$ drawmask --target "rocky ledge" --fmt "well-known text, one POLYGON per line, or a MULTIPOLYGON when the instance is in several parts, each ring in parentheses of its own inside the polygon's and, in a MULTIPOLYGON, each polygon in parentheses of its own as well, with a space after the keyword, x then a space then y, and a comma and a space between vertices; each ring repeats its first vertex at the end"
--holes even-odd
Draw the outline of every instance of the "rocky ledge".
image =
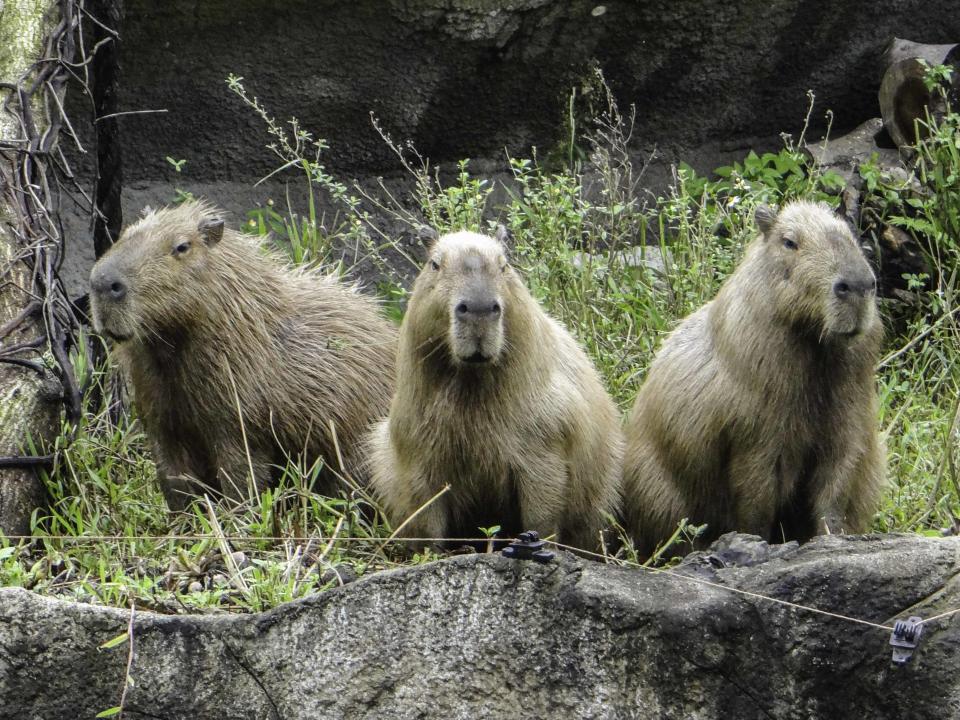
MULTIPOLYGON (((795 608, 756 595, 814 607, 885 626, 913 614, 928 618, 960 606, 960 540, 905 536, 821 537, 804 546, 769 546, 752 537, 729 535, 705 553, 695 554, 670 575, 602 565, 563 555, 544 565, 487 555, 461 556, 419 567, 377 574, 339 589, 255 615, 162 616, 143 612, 135 614, 133 659, 124 718, 284 718, 686 718, 896 718, 960 717, 960 614, 929 622, 910 664, 892 666, 888 630, 795 608)), ((20 589, 0 589, 0 716, 50 720, 87 717, 119 704, 128 658, 128 645, 99 649, 127 628, 130 612, 45 598, 20 589)))

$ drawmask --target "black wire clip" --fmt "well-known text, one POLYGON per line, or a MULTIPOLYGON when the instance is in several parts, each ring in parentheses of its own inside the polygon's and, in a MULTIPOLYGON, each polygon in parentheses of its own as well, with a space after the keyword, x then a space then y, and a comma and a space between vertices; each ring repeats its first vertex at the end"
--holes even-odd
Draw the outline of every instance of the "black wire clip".
POLYGON ((539 563, 547 563, 554 558, 555 554, 551 551, 543 549, 546 543, 540 539, 537 531, 527 531, 519 534, 515 541, 501 551, 504 557, 523 560, 531 559, 539 563))
POLYGON ((896 621, 890 639, 890 644, 893 648, 892 653, 892 663, 898 665, 906 665, 911 659, 914 651, 919 644, 922 635, 923 625, 923 619, 914 615, 905 620, 896 621))

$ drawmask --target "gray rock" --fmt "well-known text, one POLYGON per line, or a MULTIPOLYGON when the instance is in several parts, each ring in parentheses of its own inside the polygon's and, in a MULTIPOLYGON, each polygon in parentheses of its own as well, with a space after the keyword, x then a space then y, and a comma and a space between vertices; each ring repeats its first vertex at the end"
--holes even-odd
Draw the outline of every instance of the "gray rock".
POLYGON ((340 586, 355 582, 358 578, 356 571, 352 566, 346 563, 341 563, 324 569, 320 573, 320 582, 323 584, 332 583, 336 586, 340 586))
MULTIPOLYGON (((894 33, 929 42, 952 42, 959 34, 953 0, 882 0, 869 4, 846 1, 827 5, 791 0, 714 3, 706 11, 700 0, 613 1, 601 3, 563 0, 320 0, 277 3, 260 0, 163 1, 125 0, 121 34, 119 110, 117 137, 124 160, 123 216, 135 217, 144 203, 169 204, 177 187, 211 199, 243 222, 243 213, 270 198, 284 199, 284 182, 299 183, 295 170, 280 174, 270 184, 251 186, 283 163, 264 147, 271 139, 257 115, 230 93, 223 79, 238 74, 281 123, 296 115, 306 130, 330 141, 322 159, 340 179, 362 178, 366 187, 383 174, 397 197, 409 199, 413 189, 410 179, 395 183, 400 164, 370 123, 371 111, 397 142, 410 141, 449 177, 453 162, 469 156, 472 171, 486 177, 504 168, 504 151, 527 158, 535 145, 542 160, 567 137, 568 100, 574 87, 577 128, 588 129, 588 106, 599 104, 591 81, 594 62, 603 71, 622 108, 638 107, 633 139, 639 159, 658 149, 642 183, 660 193, 672 180, 672 165, 683 159, 702 173, 740 158, 749 150, 776 150, 781 131, 799 135, 807 112, 809 88, 818 96, 808 139, 826 130, 825 109, 834 111, 834 137, 878 113, 879 58, 894 33), (188 161, 179 175, 165 158, 188 161)), ((92 258, 89 217, 64 204, 64 218, 69 238, 65 280, 73 295, 83 295, 92 258)), ((85 148, 92 147, 89 100, 84 92, 67 95, 68 112, 85 148)), ((92 153, 70 152, 71 165, 81 178, 92 178, 92 153)), ((322 206, 329 219, 343 208, 322 206)), ((385 218, 391 237, 402 230, 385 218)), ((294 202, 302 205, 301 191, 294 189, 294 202)))
POLYGON ((826 143, 810 148, 810 155, 825 168, 838 173, 849 183, 855 175, 859 166, 875 158, 878 167, 896 176, 900 180, 906 180, 909 176, 897 149, 882 147, 877 144, 876 139, 883 127, 881 118, 871 118, 846 135, 831 140, 826 143))
MULTIPOLYGON (((600 3, 562 0, 382 0, 265 2, 261 0, 174 0, 163 3, 127 0, 121 32, 121 110, 165 109, 169 112, 122 116, 120 127, 128 180, 180 181, 164 158, 187 159, 187 179, 209 181, 261 177, 280 164, 262 148, 267 139, 258 119, 228 92, 223 79, 230 73, 239 74, 280 120, 297 114, 306 129, 330 140, 329 163, 340 170, 381 172, 397 163, 369 123, 372 110, 395 139, 411 139, 431 161, 503 157, 503 149, 526 154, 532 144, 547 149, 564 137, 568 98, 574 86, 582 98, 591 62, 600 65, 624 107, 635 102, 639 110, 634 136, 642 146, 687 147, 801 130, 806 113, 808 88, 818 95, 813 130, 825 127, 824 109, 832 108, 838 134, 877 114, 880 57, 893 34, 929 42, 955 42, 958 34, 953 0, 881 0, 868 4, 847 1, 824 5, 792 0, 751 0, 705 6, 698 0, 643 2, 609 0, 600 14, 594 12, 600 3)), ((79 117, 87 110, 80 92, 70 99, 79 117)))
MULTIPOLYGON (((612 260, 626 267, 635 267, 646 266, 657 278, 663 278, 667 273, 667 264, 673 265, 673 258, 668 248, 664 254, 659 245, 649 245, 645 246, 631 246, 615 252, 612 260)), ((583 252, 577 252, 572 255, 571 264, 576 268, 580 269, 590 262, 597 262, 606 263, 606 255, 583 252)))
MULTIPOLYGON (((368 577, 341 588, 256 615, 186 617, 136 614, 134 658, 126 718, 510 718, 686 718, 909 719, 960 717, 959 615, 926 625, 922 646, 909 666, 891 667, 888 631, 800 610, 704 584, 696 578, 600 565, 565 556, 545 566, 486 555, 470 555, 368 577)), ((729 537, 710 552, 734 549, 747 559, 769 558, 758 565, 716 568, 716 583, 883 624, 911 614, 929 617, 960 605, 957 577, 960 539, 833 536, 784 552, 765 550, 755 540, 729 537)), ((118 704, 127 660, 127 645, 100 651, 98 646, 126 630, 129 612, 48 599, 17 589, 0 589, 0 699, 5 717, 59 719, 86 717, 118 704)))

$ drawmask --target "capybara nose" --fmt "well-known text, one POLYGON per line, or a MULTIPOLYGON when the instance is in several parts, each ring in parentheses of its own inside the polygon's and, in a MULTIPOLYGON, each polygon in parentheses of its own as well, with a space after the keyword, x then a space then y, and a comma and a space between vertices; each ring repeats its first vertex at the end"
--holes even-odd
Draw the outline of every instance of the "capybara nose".
POLYGON ((489 299, 471 300, 463 299, 455 306, 455 312, 458 319, 465 319, 474 318, 481 319, 489 317, 497 317, 501 312, 501 306, 498 301, 489 299))
POLYGON ((127 286, 119 277, 106 274, 96 274, 91 281, 91 286, 95 293, 103 297, 116 301, 122 300, 127 295, 127 286))
POLYGON ((113 280, 110 285, 109 292, 112 299, 117 300, 123 299, 127 293, 127 287, 121 280, 113 280))
POLYGON ((852 278, 843 278, 834 283, 833 288, 834 294, 841 299, 845 299, 853 295, 857 295, 862 296, 876 291, 876 278, 872 275, 856 279, 852 278))

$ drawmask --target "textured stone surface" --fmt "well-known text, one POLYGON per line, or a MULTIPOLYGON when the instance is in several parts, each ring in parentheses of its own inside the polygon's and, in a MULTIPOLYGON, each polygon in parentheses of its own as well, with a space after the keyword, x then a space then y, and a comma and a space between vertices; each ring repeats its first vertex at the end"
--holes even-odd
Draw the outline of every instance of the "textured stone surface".
POLYGON ((874 3, 747 0, 735 3, 677 0, 586 2, 582 0, 360 0, 353 2, 294 0, 280 4, 254 0, 179 0, 165 2, 125 1, 122 110, 167 109, 167 113, 123 117, 126 168, 131 179, 170 177, 165 155, 189 159, 188 173, 198 181, 258 177, 273 169, 259 119, 230 95, 223 81, 229 72, 241 75, 278 118, 298 115, 305 127, 332 141, 328 156, 336 168, 380 172, 396 163, 369 123, 372 110, 396 139, 413 139, 420 151, 435 161, 472 157, 502 157, 503 148, 526 154, 532 144, 546 148, 560 139, 569 93, 596 59, 623 104, 638 104, 637 140, 643 145, 690 147, 800 130, 806 110, 808 88, 817 94, 819 109, 811 119, 821 127, 825 108, 836 111, 836 130, 846 130, 876 115, 882 51, 894 34, 924 43, 955 42, 960 35, 960 22, 952 0, 880 0, 874 3))
MULTIPOLYGON (((534 145, 541 159, 563 139, 571 88, 576 87, 578 113, 586 109, 582 84, 595 60, 623 106, 637 105, 634 140, 640 158, 657 148, 658 158, 644 176, 644 184, 660 190, 671 180, 670 165, 681 158, 703 172, 742 156, 751 148, 761 151, 778 148, 780 132, 800 133, 807 110, 807 89, 818 95, 809 137, 826 127, 825 109, 833 109, 835 137, 876 115, 883 49, 894 35, 926 43, 955 42, 960 35, 960 14, 954 12, 955 0, 879 0, 874 3, 745 0, 736 4, 695 0, 507 0, 291 0, 281 3, 252 0, 124 1, 120 111, 166 110, 118 117, 124 160, 123 214, 131 218, 144 205, 172 202, 175 186, 204 195, 242 219, 244 212, 269 198, 283 199, 283 184, 250 187, 281 164, 264 146, 270 140, 259 118, 226 89, 225 76, 237 73, 280 121, 296 115, 307 130, 331 143, 323 158, 340 178, 387 176, 397 172, 398 162, 369 122, 372 111, 396 141, 411 140, 434 167, 465 157, 492 161, 472 164, 475 172, 504 165, 504 150, 528 158, 534 145), (178 175, 166 159, 187 160, 178 175)), ((87 219, 67 216, 70 237, 67 281, 73 294, 80 295, 93 258, 87 219)), ((86 146, 91 147, 88 99, 79 91, 67 95, 74 124, 86 146)), ((80 175, 89 175, 91 154, 71 158, 80 175)), ((410 182, 390 184, 400 197, 409 196, 410 182)), ((303 206, 299 185, 293 192, 294 205, 303 206)))
MULTIPOLYGON (((420 567, 378 574, 342 588, 257 615, 164 617, 145 613, 136 615, 134 661, 126 715, 131 718, 711 718, 886 718, 895 719, 960 717, 960 683, 956 671, 960 640, 960 615, 930 624, 912 666, 892 668, 886 631, 800 611, 679 578, 605 566, 566 557, 546 566, 488 556, 462 556, 420 567)), ((746 538, 728 538, 715 555, 746 566, 717 569, 694 556, 682 570, 715 582, 884 624, 913 613, 928 617, 960 604, 957 580, 960 540, 894 537, 820 538, 803 547, 770 548, 746 538)), ((7 717, 52 719, 90 716, 118 703, 128 647, 98 650, 99 645, 124 631, 130 613, 42 598, 22 590, 0 589, 0 701, 7 717)))

